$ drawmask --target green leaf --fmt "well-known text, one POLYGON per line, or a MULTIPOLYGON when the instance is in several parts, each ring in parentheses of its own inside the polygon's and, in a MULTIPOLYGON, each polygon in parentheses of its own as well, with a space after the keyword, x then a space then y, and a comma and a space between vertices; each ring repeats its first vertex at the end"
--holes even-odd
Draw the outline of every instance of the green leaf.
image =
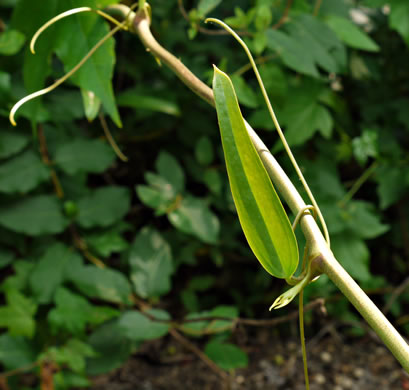
POLYGON ((19 368, 26 366, 32 363, 36 360, 36 354, 34 348, 28 340, 22 337, 13 337, 9 334, 4 334, 0 336, 0 361, 4 366, 8 370, 19 368))
POLYGON ((354 24, 354 23, 347 19, 333 15, 329 15, 326 21, 327 25, 335 32, 339 39, 349 46, 353 48, 374 52, 376 52, 380 50, 379 46, 365 33, 354 24))
POLYGON ((213 169, 209 168, 204 173, 203 177, 203 181, 206 185, 210 191, 217 195, 220 195, 222 191, 223 187, 223 180, 221 174, 217 169, 213 169))
POLYGON ((115 303, 129 303, 129 297, 131 293, 131 288, 127 278, 120 272, 113 269, 103 268, 99 268, 93 265, 88 265, 86 266, 80 265, 72 268, 67 276, 68 280, 72 282, 76 286, 80 292, 89 297, 96 298, 115 303))
POLYGON ((8 290, 6 293, 7 306, 0 306, 0 327, 7 327, 11 336, 26 336, 31 338, 35 332, 36 324, 34 318, 37 308, 36 304, 31 299, 26 297, 16 290, 8 290))
POLYGON ((250 108, 254 108, 258 107, 257 95, 255 93, 242 77, 237 75, 232 75, 231 80, 237 95, 239 102, 243 105, 250 108))
POLYGON ((11 156, 19 152, 27 145, 29 141, 29 137, 23 134, 16 131, 12 131, 4 129, 0 133, 0 158, 6 158, 11 156))
POLYGON ((296 40, 308 50, 315 64, 320 66, 323 69, 329 72, 336 72, 340 71, 345 63, 338 64, 334 52, 338 52, 343 50, 343 46, 333 31, 315 17, 306 14, 302 14, 292 19, 289 23, 285 25, 287 30, 292 38, 296 40))
POLYGON ((78 339, 70 338, 64 345, 60 347, 52 347, 47 350, 44 356, 48 356, 51 360, 60 365, 66 365, 76 373, 81 373, 85 371, 86 357, 92 357, 96 355, 96 353, 91 346, 78 339))
POLYGON ((26 288, 34 265, 33 263, 21 260, 15 260, 13 263, 14 275, 10 276, 2 283, 1 288, 2 291, 15 290, 22 290, 26 288))
POLYGON ((212 163, 212 162, 214 158, 214 153, 213 146, 209 138, 209 137, 204 136, 200 138, 199 139, 195 146, 195 155, 196 159, 201 165, 205 165, 206 166, 212 163))
MULTIPOLYGON (((318 102, 321 95, 327 91, 321 84, 311 79, 306 81, 299 87, 295 88, 290 92, 291 96, 286 103, 281 112, 280 118, 280 122, 285 128, 285 133, 287 141, 291 146, 299 145, 310 139, 319 131, 323 137, 328 138, 331 136, 333 127, 333 119, 328 109, 318 102)), ((280 142, 280 148, 282 147, 280 142)))
MULTIPOLYGON (((59 22, 58 39, 55 46, 55 50, 58 56, 64 64, 66 73, 73 68, 92 48, 95 44, 109 32, 108 24, 104 21, 99 16, 92 13, 85 15, 75 14, 59 22)), ((113 75, 113 70, 115 62, 114 39, 110 38, 95 52, 71 78, 71 81, 83 89, 93 91, 101 101, 105 109, 117 126, 121 128, 121 122, 115 102, 111 80, 113 75)), ((78 0, 71 0, 65 3, 65 7, 74 8, 83 6, 85 2, 78 0)), ((87 5, 94 9, 96 8, 95 1, 88 1, 87 5)))
POLYGON ((407 190, 407 185, 403 185, 402 180, 402 170, 400 167, 391 165, 382 165, 377 169, 376 179, 378 183, 377 192, 378 196, 380 200, 380 205, 381 209, 386 209, 400 199, 404 195, 407 190))
POLYGON ((67 268, 74 262, 82 261, 81 260, 80 256, 70 248, 61 243, 55 243, 48 249, 35 265, 30 275, 29 283, 34 296, 37 302, 43 304, 49 303, 53 300, 54 294, 57 289, 63 282, 65 278, 67 268))
POLYGON ((0 192, 9 193, 25 193, 37 187, 41 183, 49 179, 50 175, 50 172, 48 168, 41 160, 38 155, 29 149, 23 153, 14 157, 1 165, 0 166, 0 192))
POLYGON ((66 288, 60 287, 55 294, 55 299, 56 307, 48 313, 48 321, 54 334, 56 334, 61 330, 65 330, 72 334, 81 334, 84 332, 86 324, 89 320, 92 310, 92 305, 83 297, 73 293, 66 288))
POLYGON ((17 30, 10 29, 0 34, 0 55, 13 55, 17 53, 22 47, 25 41, 25 37, 24 34, 17 30))
POLYGON ((280 200, 254 147, 249 136, 231 83, 227 75, 215 68, 213 87, 216 102, 216 106, 222 141, 231 189, 241 225, 251 249, 266 271, 272 275, 281 278, 288 278, 295 272, 298 262, 298 248, 294 233, 280 200))
POLYGON ((226 343, 221 343, 217 341, 211 341, 206 345, 205 350, 206 355, 220 367, 225 370, 233 370, 239 368, 243 368, 248 366, 248 357, 246 353, 235 345, 226 343))
POLYGON ((175 209, 169 212, 168 215, 169 221, 178 229, 185 233, 193 235, 205 242, 213 244, 217 242, 220 229, 220 224, 217 217, 209 208, 204 200, 190 196, 185 196, 180 202, 175 209))
POLYGON ((145 94, 140 94, 138 89, 130 89, 125 91, 118 95, 117 101, 119 106, 124 107, 128 107, 133 108, 137 110, 148 110, 156 112, 160 112, 166 114, 174 116, 180 116, 181 112, 179 107, 174 101, 168 100, 154 96, 148 96, 145 94))
POLYGON ((267 43, 267 47, 274 51, 279 55, 286 66, 295 71, 314 77, 319 77, 319 74, 314 62, 312 55, 298 40, 280 31, 269 29, 266 31, 267 43))
POLYGON ((335 256, 350 275, 357 280, 364 282, 370 281, 371 276, 369 269, 369 258, 370 254, 368 249, 363 240, 350 233, 342 233, 331 236, 331 248, 335 256))
MULTIPOLYGON (((136 341, 153 340, 161 337, 167 334, 169 329, 169 324, 152 320, 138 311, 132 310, 124 313, 118 320, 118 327, 121 333, 130 340, 136 341)), ((170 320, 169 314, 165 311, 158 309, 150 309, 147 313, 160 320, 170 320)))
POLYGON ((59 200, 55 196, 41 195, 37 195, 19 200, 0 207, 0 225, 1 225, 13 231, 34 236, 45 234, 55 234, 64 231, 69 221, 64 217, 59 200))
POLYGON ((389 23, 390 27, 398 32, 404 40, 409 47, 409 3, 405 0, 392 0, 390 4, 390 8, 389 23))
POLYGON ((383 234, 389 230, 389 225, 381 224, 379 215, 376 214, 374 205, 368 202, 360 201, 350 201, 342 212, 342 216, 345 223, 348 228, 355 233, 356 236, 365 239, 371 239, 383 234))
POLYGON ((165 179, 174 187, 176 192, 180 192, 184 190, 185 186, 185 175, 183 169, 175 157, 165 151, 161 151, 155 163, 155 166, 160 176, 165 179))
POLYGON ((370 130, 364 130, 360 137, 357 137, 352 140, 352 147, 354 155, 358 162, 363 165, 366 163, 369 157, 378 157, 378 135, 376 131, 370 130))
POLYGON ((93 375, 104 374, 121 366, 128 358, 133 348, 133 345, 120 329, 117 320, 103 324, 92 333, 88 339, 88 344, 96 351, 97 356, 87 359, 87 373, 93 375))
POLYGON ((92 192, 91 194, 85 196, 78 201, 78 210, 77 220, 80 226, 87 228, 99 226, 100 227, 106 227, 122 219, 128 211, 130 206, 130 195, 128 189, 124 187, 110 186, 106 186, 92 192))
POLYGON ((74 140, 60 145, 55 152, 54 162, 67 174, 74 175, 81 172, 96 173, 102 173, 112 164, 115 158, 115 154, 109 145, 99 140, 81 139, 76 139, 74 140))
POLYGON ((1 247, 0 248, 0 269, 3 268, 12 262, 15 256, 15 254, 11 250, 1 247))
POLYGON ((91 249, 92 249, 99 255, 103 257, 109 257, 113 253, 117 253, 122 252, 128 248, 129 246, 128 242, 121 236, 121 234, 114 229, 113 229, 102 232, 100 232, 88 235, 85 238, 91 249))
POLYGON ((222 1, 223 0, 200 0, 197 9, 198 13, 202 18, 204 17, 210 12, 218 6, 222 1))
POLYGON ((173 267, 171 249, 169 245, 156 230, 146 227, 139 232, 132 245, 129 256, 129 262, 131 269, 131 273, 130 277, 133 283, 136 293, 140 296, 144 298, 158 297, 169 292, 171 288, 171 275, 173 271, 173 267))

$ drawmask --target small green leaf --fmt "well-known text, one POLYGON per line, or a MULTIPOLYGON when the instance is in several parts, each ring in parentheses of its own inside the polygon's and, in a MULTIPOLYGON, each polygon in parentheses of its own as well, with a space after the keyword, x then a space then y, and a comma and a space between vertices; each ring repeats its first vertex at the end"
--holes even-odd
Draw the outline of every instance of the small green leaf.
POLYGON ((80 261, 80 256, 70 248, 61 243, 57 243, 50 246, 44 254, 35 265, 30 275, 29 283, 34 296, 37 302, 43 304, 49 303, 52 301, 54 294, 57 289, 64 281, 67 267, 69 267, 72 262, 80 261))
POLYGON ((17 30, 11 30, 13 29, 0 33, 0 55, 13 55, 17 53, 22 47, 25 41, 25 37, 24 34, 17 30))
POLYGON ((87 195, 78 201, 78 211, 77 220, 80 226, 85 228, 89 228, 98 226, 102 227, 106 227, 122 219, 129 209, 130 205, 130 197, 128 189, 124 187, 110 186, 106 186, 92 192, 90 195, 87 195))
POLYGON ((127 360, 134 346, 119 328, 118 321, 116 320, 101 325, 92 333, 88 339, 88 344, 96 351, 97 356, 87 359, 87 373, 91 375, 106 374, 106 373, 119 367, 127 360))
POLYGON ((339 39, 349 46, 357 49, 369 51, 376 52, 380 50, 379 46, 365 33, 354 24, 354 23, 347 19, 333 15, 329 15, 326 21, 327 25, 335 32, 339 39))
POLYGON ((36 360, 36 355, 35 350, 28 340, 25 338, 17 336, 18 337, 13 337, 9 334, 4 334, 0 336, 0 362, 4 365, 6 369, 10 370, 20 368, 28 365, 32 363, 36 360))
POLYGON ((56 150, 54 160, 57 165, 66 173, 72 175, 82 172, 97 173, 102 173, 111 165, 115 158, 115 155, 111 147, 106 143, 99 140, 81 139, 77 139, 60 145, 56 150))
POLYGON ((0 206, 0 225, 1 225, 13 231, 35 236, 45 234, 55 234, 64 231, 69 222, 63 215, 61 205, 58 199, 54 196, 42 195, 27 197, 5 205, 0 206))
POLYGON ((331 236, 331 248, 335 256, 348 273, 357 280, 364 282, 370 280, 371 276, 369 269, 369 260, 370 254, 365 242, 354 234, 348 233, 342 233, 331 236))
POLYGON ((128 248, 129 246, 128 242, 114 229, 96 233, 88 235, 85 238, 91 249, 92 249, 98 254, 104 257, 109 257, 113 253, 118 253, 122 252, 128 248))
MULTIPOLYGON (((91 49, 97 42, 109 32, 108 24, 97 15, 89 13, 85 16, 76 14, 58 23, 58 37, 55 47, 55 51, 63 63, 66 71, 71 70, 91 49)), ((104 108, 118 127, 121 127, 121 122, 115 102, 112 85, 112 79, 115 60, 114 39, 110 38, 95 52, 71 78, 72 81, 81 88, 86 90, 93 91, 101 101, 104 108)), ((71 2, 72 7, 84 5, 82 2, 71 2)), ((95 8, 95 2, 87 2, 90 7, 95 8)))
POLYGON ((180 201, 177 208, 168 213, 168 217, 170 222, 178 229, 185 233, 194 235, 203 241, 209 243, 216 243, 218 239, 220 228, 220 224, 217 217, 209 208, 204 200, 191 196, 187 196, 180 201))
POLYGON ((92 311, 92 305, 83 297, 73 293, 66 288, 60 287, 55 294, 55 299, 56 307, 48 313, 48 321, 55 335, 61 330, 65 330, 72 334, 81 334, 84 332, 86 324, 89 320, 90 315, 92 311))
POLYGON ((407 46, 409 46, 409 3, 405 0, 393 0, 390 4, 391 10, 390 8, 389 23, 390 27, 398 32, 406 42, 407 46))
POLYGON ((204 17, 210 12, 218 6, 222 1, 223 0, 200 0, 197 9, 198 13, 202 18, 204 17))
POLYGON ((0 306, 0 327, 7 327, 10 335, 14 336, 23 335, 31 338, 35 332, 36 323, 33 317, 37 310, 37 306, 31 299, 26 297, 16 290, 8 290, 6 293, 7 306, 0 306))
POLYGON ((160 176, 165 179, 174 187, 176 192, 180 192, 184 190, 185 186, 185 177, 184 170, 175 157, 165 151, 161 151, 155 163, 155 166, 160 176))
POLYGON ((169 292, 171 287, 171 282, 170 278, 173 271, 172 256, 170 246, 162 237, 158 232, 148 227, 146 227, 139 232, 132 245, 129 256, 129 263, 131 267, 131 273, 130 277, 133 283, 136 293, 144 298, 157 297, 169 292))
POLYGON ((29 149, 23 153, 14 157, 1 165, 0 166, 0 192, 9 193, 25 193, 37 187, 40 183, 49 179, 50 175, 49 169, 44 164, 36 153, 29 149))
POLYGON ((272 185, 267 173, 249 137, 234 91, 232 84, 227 75, 215 68, 213 88, 215 94, 216 106, 222 141, 231 189, 241 225, 251 249, 267 272, 274 276, 281 278, 288 278, 295 272, 298 262, 298 248, 294 233, 280 200, 272 185))
POLYGON ((238 368, 243 368, 248 366, 248 357, 246 353, 235 345, 226 343, 221 343, 216 341, 212 341, 206 345, 205 350, 206 355, 220 367, 225 370, 232 370, 238 368))
POLYGON ((358 162, 363 165, 366 163, 369 157, 378 157, 378 135, 376 131, 370 130, 364 130, 360 137, 357 137, 352 140, 352 147, 354 155, 358 162))
POLYGON ((257 96, 255 93, 242 77, 237 75, 232 75, 231 79, 238 98, 239 102, 243 105, 250 108, 257 108, 258 106, 257 96))
POLYGON ((377 189, 377 193, 380 200, 380 205, 381 209, 386 209, 397 201, 406 193, 408 186, 402 184, 402 169, 398 166, 382 164, 377 170, 376 179, 378 183, 377 189))
POLYGON ((56 363, 61 365, 65 365, 65 364, 75 372, 80 373, 84 372, 87 357, 94 357, 96 353, 91 346, 78 339, 70 338, 64 345, 60 347, 51 347, 46 351, 45 355, 51 358, 56 363))
POLYGON ((5 267, 12 262, 15 256, 15 254, 11 250, 1 247, 0 248, 0 269, 5 267))
POLYGON ((92 298, 98 298, 109 302, 118 303, 129 303, 129 297, 131 293, 131 288, 127 278, 120 272, 113 269, 103 268, 99 268, 93 265, 86 265, 88 266, 79 265, 70 269, 67 278, 70 281, 85 295, 92 298))
POLYGON ((140 94, 138 90, 132 89, 125 91, 118 96, 117 101, 119 106, 124 107, 128 107, 133 108, 137 110, 148 110, 156 112, 160 112, 166 114, 174 116, 180 116, 181 112, 179 106, 175 102, 154 96, 148 96, 145 94, 140 94))
POLYGON ((29 141, 29 137, 21 133, 18 133, 15 129, 14 131, 6 130, 2 130, 0 133, 0 158, 6 158, 11 156, 17 153, 23 149, 27 145, 29 141))
POLYGON ((284 64, 292 70, 314 77, 319 77, 319 74, 314 62, 312 55, 298 40, 284 33, 284 32, 269 29, 266 31, 267 43, 267 47, 276 52, 281 57, 284 64))
MULTIPOLYGON (((167 334, 169 329, 169 324, 167 323, 154 321, 149 318, 138 311, 132 310, 124 313, 118 320, 118 327, 121 333, 130 340, 136 341, 151 340, 159 338, 167 334)), ((170 317, 168 313, 162 310, 156 309, 152 309, 146 312, 159 320, 170 320, 170 317)))
POLYGON ((214 158, 214 153, 213 146, 209 138, 204 136, 200 138, 199 139, 195 146, 195 154, 196 160, 202 165, 206 165, 204 166, 211 164, 214 158))

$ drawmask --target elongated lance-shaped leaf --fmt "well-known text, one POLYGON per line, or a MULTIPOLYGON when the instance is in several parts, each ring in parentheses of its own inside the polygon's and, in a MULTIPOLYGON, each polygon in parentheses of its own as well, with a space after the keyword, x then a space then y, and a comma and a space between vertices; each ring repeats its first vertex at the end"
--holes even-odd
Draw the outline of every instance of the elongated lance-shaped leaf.
POLYGON ((214 67, 213 87, 220 130, 230 185, 241 225, 250 247, 257 258, 268 273, 279 278, 288 278, 295 272, 298 262, 298 249, 296 239, 285 211, 256 150, 247 132, 232 83, 228 76, 216 67, 214 67))

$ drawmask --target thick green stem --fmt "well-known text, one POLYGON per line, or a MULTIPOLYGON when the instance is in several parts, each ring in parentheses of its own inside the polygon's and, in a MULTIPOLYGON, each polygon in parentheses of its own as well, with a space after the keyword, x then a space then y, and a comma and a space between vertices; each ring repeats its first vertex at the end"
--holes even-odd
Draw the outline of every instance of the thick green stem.
MULTIPOLYGON (((311 265, 313 272, 321 272, 327 274, 342 292, 361 314, 395 356, 405 370, 409 373, 409 346, 381 312, 358 285, 335 259, 312 215, 307 213, 301 220, 300 225, 311 249, 310 256, 314 259, 311 265)), ((131 30, 137 34, 148 51, 159 59, 173 71, 186 86, 214 107, 213 91, 200 80, 179 60, 160 45, 151 34, 148 19, 137 17, 131 30)), ((250 126, 246 124, 251 138, 275 186, 295 215, 307 206, 298 192, 281 167, 258 136, 250 126)))

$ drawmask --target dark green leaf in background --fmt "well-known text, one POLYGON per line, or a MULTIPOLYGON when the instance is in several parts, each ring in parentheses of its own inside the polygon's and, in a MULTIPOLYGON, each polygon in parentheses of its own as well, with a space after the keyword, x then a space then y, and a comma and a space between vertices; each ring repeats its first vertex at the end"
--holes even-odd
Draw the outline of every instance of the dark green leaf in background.
POLYGON ((390 8, 389 23, 390 27, 398 32, 402 37, 406 43, 409 48, 409 3, 405 0, 393 0, 390 2, 391 10, 390 8))
POLYGON ((164 178, 179 192, 184 190, 185 186, 185 175, 184 171, 182 167, 175 157, 165 151, 161 151, 155 163, 155 166, 160 176, 164 178))
POLYGON ((129 297, 131 293, 131 289, 130 284, 125 276, 119 270, 104 268, 99 268, 93 265, 88 265, 86 266, 78 264, 69 270, 68 278, 81 293, 91 298, 97 298, 106 301, 116 303, 129 303, 129 297))
POLYGON ((348 273, 357 280, 362 281, 367 281, 370 279, 371 275, 369 271, 369 258, 370 256, 369 251, 363 240, 350 233, 343 233, 331 236, 331 248, 335 256, 348 273))
POLYGON ((30 286, 35 298, 37 302, 42 304, 49 303, 53 300, 54 294, 57 289, 63 282, 66 276, 66 270, 71 266, 73 262, 77 262, 81 260, 80 256, 73 249, 68 247, 61 243, 56 243, 50 247, 38 261, 35 265, 30 277, 30 286))
POLYGON ((35 236, 45 234, 51 234, 60 233, 65 229, 68 224, 68 220, 64 217, 60 203, 55 196, 43 195, 39 195, 24 198, 0 207, 0 225, 1 225, 13 231, 35 236))
POLYGON ((220 223, 217 217, 210 209, 204 200, 190 196, 187 196, 181 200, 177 207, 168 214, 169 221, 178 229, 185 233, 193 235, 207 243, 216 243, 218 239, 220 228, 220 223))
POLYGON ((379 46, 364 32, 360 29, 351 21, 347 19, 332 15, 330 15, 326 20, 326 22, 331 29, 337 34, 338 38, 342 41, 347 45, 353 48, 374 52, 376 52, 380 50, 379 46))
POLYGON ((171 275, 173 272, 173 267, 171 250, 169 245, 158 232, 150 228, 146 227, 136 236, 131 248, 129 256, 129 262, 131 269, 130 277, 133 283, 135 291, 138 295, 144 298, 153 297, 157 297, 169 292, 171 287, 171 275))
MULTIPOLYGON (((67 72, 73 68, 109 30, 107 23, 100 16, 91 13, 73 15, 59 22, 59 33, 55 48, 58 56, 64 64, 65 69, 67 72)), ((121 121, 117 109, 111 83, 115 61, 114 41, 112 37, 108 41, 103 44, 71 78, 71 81, 80 87, 87 90, 93 91, 101 101, 104 108, 118 127, 121 127, 121 121)), ((87 5, 94 9, 96 8, 95 1, 88 0, 84 5, 84 1, 74 0, 68 0, 64 5, 69 9, 87 5)))
POLYGON ((125 336, 120 328, 117 320, 113 320, 101 325, 89 336, 88 341, 89 345, 95 350, 97 355, 91 358, 87 359, 87 373, 91 375, 95 375, 108 372, 117 368, 123 364, 128 358, 135 345, 125 336))
POLYGON ((77 220, 80 226, 85 228, 98 227, 106 227, 122 219, 128 211, 130 206, 130 195, 128 189, 124 187, 112 186, 106 186, 93 191, 91 194, 80 199, 77 204, 78 210, 77 220))
POLYGON ((6 158, 12 156, 20 151, 28 144, 30 140, 28 136, 18 132, 15 130, 9 130, 3 129, 0 133, 0 158, 6 158))
POLYGON ((29 298, 25 297, 23 294, 16 290, 10 290, 6 291, 7 306, 0 306, 0 327, 7 327, 11 336, 26 336, 31 338, 35 334, 36 323, 33 317, 34 317, 38 306, 29 298))
POLYGON ((4 163, 0 167, 0 192, 9 193, 25 193, 37 187, 41 183, 49 179, 50 177, 50 173, 49 169, 41 160, 39 156, 30 149, 28 149, 23 153, 16 156, 4 163))
POLYGON ((17 30, 8 29, 0 34, 0 55, 13 55, 17 53, 22 47, 25 41, 25 37, 24 34, 17 30))
POLYGON ((248 357, 246 353, 235 345, 226 343, 221 343, 216 341, 212 341, 206 345, 205 350, 206 355, 220 367, 225 370, 232 370, 238 368, 242 368, 247 367, 248 363, 248 357))
POLYGON ((111 147, 106 143, 99 140, 81 139, 77 139, 59 146, 55 153, 54 161, 63 171, 71 175, 81 172, 98 173, 102 173, 111 165, 115 158, 115 155, 111 147))
MULTIPOLYGON (((169 329, 169 323, 153 321, 145 315, 138 311, 132 310, 124 313, 118 320, 118 327, 121 333, 130 340, 136 341, 149 340, 159 338, 167 334, 169 329)), ((170 320, 170 317, 168 313, 159 309, 150 309, 147 313, 160 320, 170 320)))
POLYGON ((9 334, 4 334, 0 336, 0 362, 4 365, 6 369, 10 370, 20 368, 28 365, 32 363, 36 360, 36 353, 35 349, 27 339, 20 336, 14 336, 14 337, 9 334))
POLYGON ((119 94, 117 100, 119 106, 124 107, 128 107, 133 108, 137 110, 148 110, 156 112, 160 112, 166 114, 176 116, 180 116, 181 112, 179 107, 176 102, 170 100, 166 100, 155 96, 149 96, 138 89, 129 89, 119 94))
POLYGON ((214 153, 213 146, 209 137, 204 136, 200 138, 199 139, 195 146, 195 155, 196 159, 199 163, 203 165, 207 165, 211 164, 214 158, 214 153))
POLYGON ((198 12, 201 17, 205 17, 205 16, 219 5, 222 1, 223 0, 199 0, 199 3, 197 9, 198 12))
POLYGON ((0 248, 0 269, 6 266, 12 262, 15 256, 15 254, 11 250, 1 247, 0 248))

